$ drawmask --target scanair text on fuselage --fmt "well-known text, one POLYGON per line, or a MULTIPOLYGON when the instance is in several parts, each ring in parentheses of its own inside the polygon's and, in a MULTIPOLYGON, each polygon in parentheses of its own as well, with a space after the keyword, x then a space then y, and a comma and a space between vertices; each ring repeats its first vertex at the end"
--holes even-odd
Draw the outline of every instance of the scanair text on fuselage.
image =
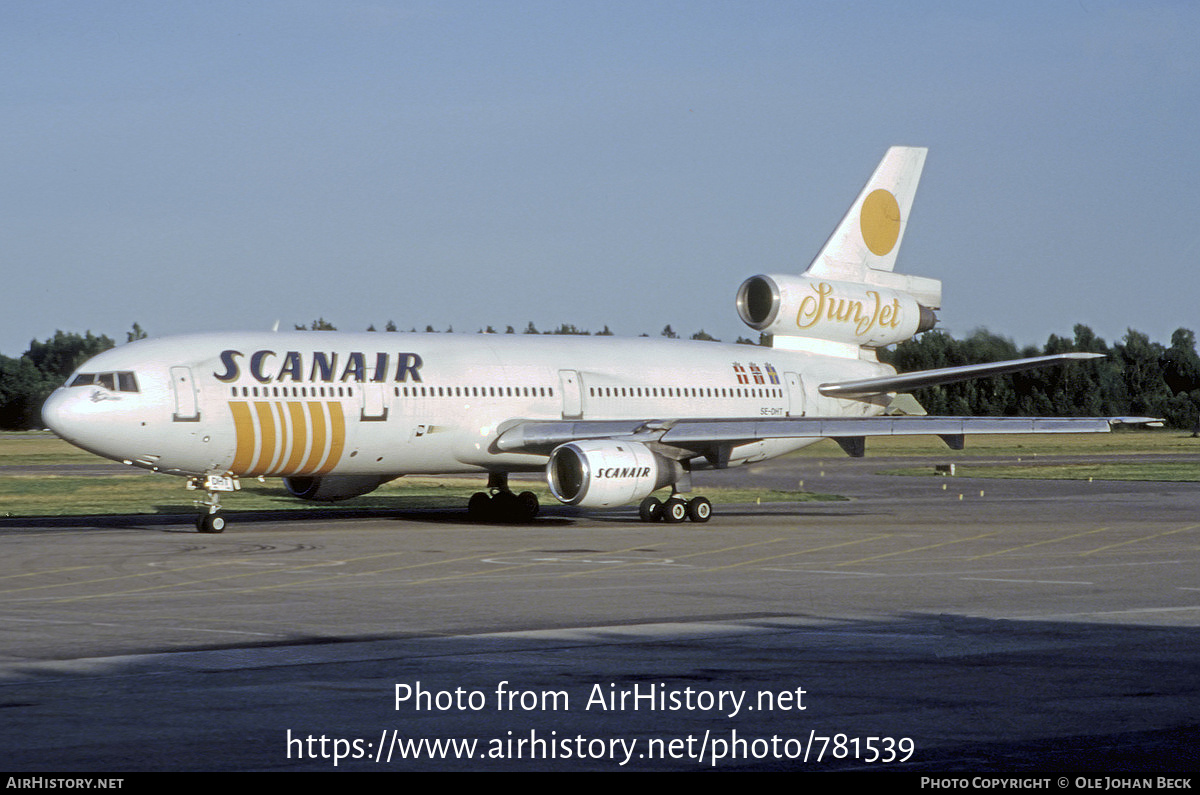
MULTIPOLYGON (((420 369, 424 361, 418 354, 410 352, 391 353, 379 352, 368 354, 361 352, 350 352, 339 362, 339 353, 318 351, 309 353, 306 367, 305 354, 299 351, 288 351, 281 354, 271 350, 258 350, 248 356, 247 371, 258 382, 265 383, 289 381, 319 383, 350 382, 386 382, 390 379, 396 383, 421 382, 420 369)), ((220 382, 231 383, 238 381, 242 375, 241 359, 246 358, 242 351, 228 349, 221 352, 219 357, 225 368, 223 372, 213 372, 220 382)))

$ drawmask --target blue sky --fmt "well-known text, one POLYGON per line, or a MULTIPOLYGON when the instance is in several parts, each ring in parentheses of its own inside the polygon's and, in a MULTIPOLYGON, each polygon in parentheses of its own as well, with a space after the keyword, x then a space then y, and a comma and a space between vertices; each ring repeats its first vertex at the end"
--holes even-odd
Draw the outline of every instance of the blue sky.
POLYGON ((928 145, 930 153, 897 269, 944 280, 942 327, 960 336, 979 326, 1032 345, 1083 321, 1112 343, 1130 326, 1166 343, 1177 326, 1200 330, 1200 187, 1200 3, 1082 1, 993 4, 940 2, 304 2, 8 2, 0 5, 0 263, 5 312, 0 313, 0 353, 16 355, 57 329, 105 333, 119 340, 135 320, 152 334, 285 327, 323 317, 348 331, 387 323, 471 332, 483 327, 572 324, 624 334, 707 331, 728 341, 746 333, 733 307, 736 287, 750 274, 798 272, 806 267, 890 144, 928 145))

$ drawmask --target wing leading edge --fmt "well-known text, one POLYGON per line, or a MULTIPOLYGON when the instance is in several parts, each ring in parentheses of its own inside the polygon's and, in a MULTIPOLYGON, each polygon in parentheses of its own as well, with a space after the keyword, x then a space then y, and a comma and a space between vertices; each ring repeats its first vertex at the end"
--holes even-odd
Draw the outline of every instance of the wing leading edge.
POLYGON ((851 381, 822 384, 817 388, 822 395, 844 397, 879 394, 952 383, 979 378, 1023 371, 1060 363, 1105 358, 1103 354, 1079 352, 1067 353, 988 363, 919 371, 851 381))

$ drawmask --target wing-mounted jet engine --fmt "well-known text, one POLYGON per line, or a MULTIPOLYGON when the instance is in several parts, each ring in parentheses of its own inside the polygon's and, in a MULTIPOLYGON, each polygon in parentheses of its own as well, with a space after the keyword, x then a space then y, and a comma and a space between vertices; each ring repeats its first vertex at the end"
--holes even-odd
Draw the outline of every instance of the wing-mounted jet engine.
POLYGON ((651 495, 654 491, 669 485, 673 486, 688 476, 680 461, 668 458, 651 450, 645 443, 627 441, 587 440, 560 445, 553 450, 546 470, 552 496, 565 504, 596 508, 614 507, 638 501, 642 519, 676 522, 689 518, 697 522, 706 522, 711 514, 711 503, 703 497, 685 499, 675 494, 664 503, 651 495))
POLYGON ((325 475, 323 476, 291 476, 282 478, 284 485, 290 494, 301 499, 312 501, 329 502, 349 499, 370 493, 392 478, 387 476, 337 476, 325 475))

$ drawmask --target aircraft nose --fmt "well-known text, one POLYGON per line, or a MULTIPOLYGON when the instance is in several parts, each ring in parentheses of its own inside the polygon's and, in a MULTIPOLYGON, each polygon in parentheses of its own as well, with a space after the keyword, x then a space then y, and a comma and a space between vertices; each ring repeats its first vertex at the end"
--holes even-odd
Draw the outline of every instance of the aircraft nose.
POLYGON ((69 397, 63 389, 59 387, 47 399, 43 405, 41 414, 43 424, 57 435, 69 441, 73 440, 71 430, 73 414, 69 406, 70 402, 69 397))
POLYGON ((114 412, 112 403, 108 400, 95 400, 87 389, 58 388, 48 397, 42 408, 42 422, 59 437, 76 446, 102 456, 118 458, 113 449, 113 441, 118 441, 125 424, 120 412, 114 412))

